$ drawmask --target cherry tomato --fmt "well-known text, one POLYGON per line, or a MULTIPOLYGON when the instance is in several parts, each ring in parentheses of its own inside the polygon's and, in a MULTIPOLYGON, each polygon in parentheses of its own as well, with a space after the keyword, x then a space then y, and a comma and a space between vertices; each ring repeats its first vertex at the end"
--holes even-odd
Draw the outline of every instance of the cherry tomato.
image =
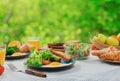
POLYGON ((4 71, 4 66, 0 65, 0 75, 2 75, 4 71))
POLYGON ((96 46, 92 45, 92 50, 99 50, 96 46))
POLYGON ((46 60, 42 60, 42 64, 45 65, 47 65, 51 63, 51 61, 46 60))

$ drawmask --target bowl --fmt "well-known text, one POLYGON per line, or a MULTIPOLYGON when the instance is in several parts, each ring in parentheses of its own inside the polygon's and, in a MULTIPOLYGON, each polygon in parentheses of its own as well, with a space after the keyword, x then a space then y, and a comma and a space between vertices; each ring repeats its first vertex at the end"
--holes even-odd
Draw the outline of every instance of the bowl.
POLYGON ((69 44, 65 45, 67 44, 64 45, 65 49, 65 53, 68 54, 73 55, 71 56, 75 59, 85 59, 88 55, 89 57, 90 52, 91 44, 85 43, 79 43, 78 45, 78 42, 76 46, 76 44, 69 44))

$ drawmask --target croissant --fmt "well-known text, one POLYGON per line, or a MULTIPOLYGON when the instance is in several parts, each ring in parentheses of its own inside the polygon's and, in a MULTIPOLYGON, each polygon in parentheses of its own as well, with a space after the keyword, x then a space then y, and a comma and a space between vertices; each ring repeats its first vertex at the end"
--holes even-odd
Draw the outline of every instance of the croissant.
POLYGON ((120 61, 120 51, 113 51, 115 52, 111 52, 100 55, 100 57, 98 58, 105 60, 118 61, 120 61))
POLYGON ((116 48, 111 46, 111 47, 106 48, 99 50, 92 50, 92 55, 100 57, 100 55, 110 53, 108 52, 115 53, 113 52, 118 51, 118 49, 116 49, 116 48))
POLYGON ((114 49, 111 47, 107 48, 106 48, 99 50, 92 50, 92 55, 100 57, 99 56, 106 53, 107 53, 111 51, 111 49, 114 49))

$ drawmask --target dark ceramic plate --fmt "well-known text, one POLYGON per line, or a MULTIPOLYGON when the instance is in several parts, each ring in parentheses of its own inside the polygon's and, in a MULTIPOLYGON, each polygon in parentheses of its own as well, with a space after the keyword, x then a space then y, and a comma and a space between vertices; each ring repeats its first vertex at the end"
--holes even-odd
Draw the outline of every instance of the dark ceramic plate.
POLYGON ((24 53, 23 55, 17 56, 6 56, 6 60, 11 60, 22 59, 28 57, 30 54, 30 52, 26 52, 28 53, 24 53))
POLYGON ((99 59, 105 62, 114 63, 119 63, 120 65, 120 61, 117 61, 107 60, 99 59))
POLYGON ((61 65, 55 66, 48 65, 44 65, 40 67, 31 66, 27 66, 28 68, 37 69, 39 70, 42 69, 40 70, 45 69, 51 70, 54 69, 58 70, 56 69, 63 69, 71 67, 74 65, 75 61, 73 58, 70 62, 66 62, 63 60, 61 61, 61 65))

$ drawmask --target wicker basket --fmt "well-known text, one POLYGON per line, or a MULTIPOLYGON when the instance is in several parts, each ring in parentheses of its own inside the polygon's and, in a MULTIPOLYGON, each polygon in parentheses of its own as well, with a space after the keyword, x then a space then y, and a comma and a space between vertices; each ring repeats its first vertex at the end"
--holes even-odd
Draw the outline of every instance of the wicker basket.
MULTIPOLYGON (((105 48, 110 47, 110 45, 104 44, 96 40, 92 40, 92 44, 98 48, 98 49, 102 49, 105 48)), ((114 46, 115 48, 120 49, 120 46, 114 46)))

